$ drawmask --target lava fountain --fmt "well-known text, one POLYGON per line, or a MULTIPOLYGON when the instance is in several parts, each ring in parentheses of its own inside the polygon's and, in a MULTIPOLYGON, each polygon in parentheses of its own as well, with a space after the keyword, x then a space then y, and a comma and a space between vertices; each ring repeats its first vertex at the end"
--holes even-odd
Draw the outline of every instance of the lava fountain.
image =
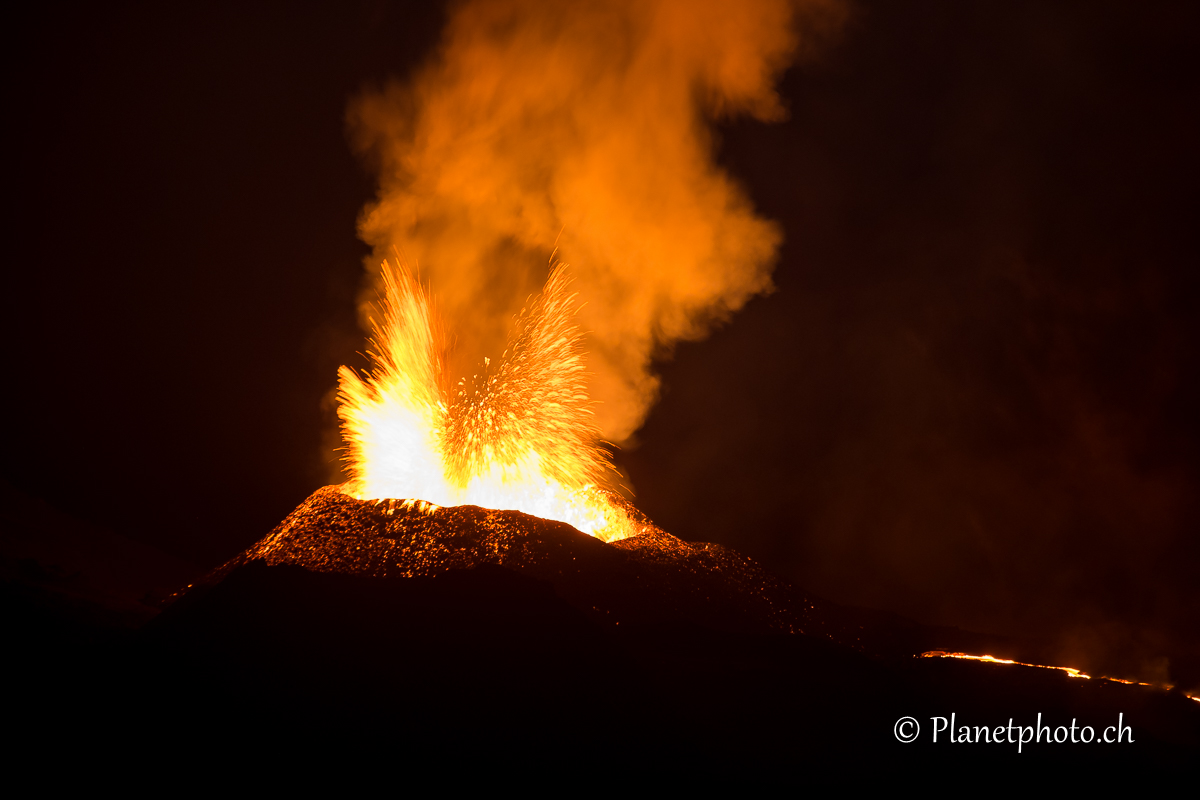
POLYGON ((372 319, 371 371, 364 377, 344 365, 339 371, 339 409, 351 479, 341 491, 359 500, 404 499, 421 508, 467 505, 522 512, 568 524, 603 541, 621 540, 638 532, 618 498, 602 487, 614 471, 595 423, 587 390, 580 331, 575 321, 576 303, 565 265, 555 264, 543 289, 516 317, 506 350, 497 362, 485 359, 481 373, 450 388, 446 380, 443 329, 426 291, 399 260, 383 263, 383 296, 378 306, 382 320, 372 319))

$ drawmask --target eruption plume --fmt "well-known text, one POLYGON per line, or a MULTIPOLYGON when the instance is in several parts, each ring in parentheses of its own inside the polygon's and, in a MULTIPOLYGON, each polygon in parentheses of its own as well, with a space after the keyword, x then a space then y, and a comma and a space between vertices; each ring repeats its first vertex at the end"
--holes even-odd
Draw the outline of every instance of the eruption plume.
MULTIPOLYGON (((836 2, 631 0, 564 2, 481 0, 455 6, 437 54, 412 80, 363 95, 351 108, 349 122, 355 142, 380 170, 380 195, 361 217, 360 235, 375 248, 372 268, 398 246, 422 266, 454 337, 441 357, 450 376, 466 375, 510 341, 548 332, 554 325, 517 312, 546 279, 545 265, 555 248, 573 266, 573 288, 581 298, 580 327, 587 332, 588 375, 563 353, 521 345, 523 352, 573 366, 542 399, 583 392, 597 402, 585 426, 620 444, 639 427, 658 390, 651 359, 681 340, 696 339, 771 285, 770 274, 781 237, 778 226, 756 215, 742 190, 714 161, 709 119, 743 113, 768 121, 784 114, 773 82, 793 58, 836 28, 845 13, 836 2), (508 328, 515 316, 524 332, 511 339, 508 328)), ((498 409, 513 407, 508 387, 546 373, 546 363, 508 358, 481 389, 489 404, 454 413, 440 446, 453 446, 449 472, 466 475, 489 457, 468 442, 461 424, 517 425, 498 409)), ((421 317, 419 292, 384 271, 373 290, 400 289, 400 303, 421 317)), ((385 356, 413 360, 419 370, 433 370, 434 359, 419 336, 413 353, 385 356)), ((450 412, 422 394, 411 412, 437 418, 450 412)), ((557 454, 539 451, 549 475, 560 470, 557 454)), ((542 303, 561 302, 553 277, 542 303)), ((561 448, 578 453, 580 436, 565 436, 561 448)), ((584 474, 601 469, 594 453, 584 458, 584 474)), ((556 417, 565 426, 585 423, 556 417)))

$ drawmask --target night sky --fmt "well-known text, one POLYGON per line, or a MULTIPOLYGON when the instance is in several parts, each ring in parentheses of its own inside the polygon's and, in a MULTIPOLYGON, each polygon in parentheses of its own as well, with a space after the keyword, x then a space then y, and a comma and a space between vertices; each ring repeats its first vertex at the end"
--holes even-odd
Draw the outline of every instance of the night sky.
MULTIPOLYGON (((786 236, 771 295, 756 299, 710 338, 661 354, 662 397, 632 445, 616 455, 644 512, 674 535, 733 546, 821 597, 891 611, 928 623, 1054 639, 1067 659, 1126 657, 1131 669, 1200 685, 1196 630, 1200 612, 1197 260, 1195 255, 1200 107, 1194 63, 1199 17, 1192 4, 859 2, 833 45, 786 73, 781 89, 791 115, 785 123, 722 122, 717 157, 786 236)), ((6 75, 10 164, 4 328, 6 481, 66 512, 210 569, 254 542, 338 470, 333 389, 339 364, 364 365, 356 309, 368 248, 356 238, 356 216, 375 193, 375 178, 347 144, 346 104, 361 91, 409 73, 436 44, 444 16, 441 7, 365 2, 334 9, 291 4, 43 6, 10 23, 6 75)))

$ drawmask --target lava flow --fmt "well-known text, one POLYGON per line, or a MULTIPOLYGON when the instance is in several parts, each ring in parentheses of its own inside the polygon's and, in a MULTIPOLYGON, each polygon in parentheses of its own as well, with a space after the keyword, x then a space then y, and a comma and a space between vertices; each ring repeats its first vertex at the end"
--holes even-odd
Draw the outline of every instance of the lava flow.
MULTIPOLYGON (((1000 664, 1008 664, 1057 670, 1065 672, 1070 677, 1077 678, 1090 679, 1091 676, 1075 668, 1033 664, 1013 660, 996 658, 990 655, 971 655, 964 653, 935 650, 921 653, 922 658, 950 658, 972 660, 1000 664)), ((1135 683, 1131 681, 1119 681, 1125 683, 1135 683)))
POLYGON ((575 300, 563 265, 555 266, 541 294, 518 315, 506 351, 495 365, 485 358, 484 371, 470 383, 460 381, 452 398, 448 396, 441 325, 423 287, 402 266, 383 263, 382 322, 372 320, 372 372, 363 378, 346 366, 339 370, 339 411, 352 479, 342 491, 360 500, 404 499, 423 507, 470 505, 523 512, 564 523, 607 542, 640 533, 620 503, 601 486, 613 469, 593 420, 575 314, 575 300))
MULTIPOLYGON (((1091 679, 1092 676, 1076 668, 1027 663, 1008 659, 1002 659, 987 655, 972 655, 960 652, 951 652, 938 650, 920 653, 922 658, 949 658, 962 659, 1000 664, 1007 664, 1045 669, 1059 670, 1074 678, 1091 679)), ((1151 686, 1156 685, 1146 682, 1101 675, 1100 680, 1132 685, 1151 686)), ((1169 689, 1174 687, 1165 684, 1162 688, 1169 689)), ((1195 700, 1200 699, 1187 694, 1190 699, 1195 700)))

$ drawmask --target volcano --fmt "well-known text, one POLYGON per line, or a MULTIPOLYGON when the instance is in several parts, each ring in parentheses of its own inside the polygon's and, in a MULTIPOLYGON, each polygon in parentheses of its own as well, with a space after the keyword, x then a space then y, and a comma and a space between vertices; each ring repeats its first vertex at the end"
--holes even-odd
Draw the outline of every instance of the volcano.
POLYGON ((683 622, 745 633, 811 633, 862 649, 854 627, 817 612, 816 603, 749 559, 717 544, 690 544, 665 532, 617 497, 642 534, 607 544, 566 524, 515 511, 490 510, 475 506, 429 507, 418 501, 360 501, 331 486, 316 491, 265 538, 189 589, 195 593, 259 562, 270 567, 289 565, 314 573, 353 575, 378 579, 433 578, 457 571, 497 567, 527 580, 548 583, 555 593, 592 623, 605 627, 636 626, 683 622))
MULTIPOLYGON (((1171 766, 1200 745, 1200 704, 1159 688, 1077 679, 1050 669, 914 657, 927 650, 1021 647, 954 629, 940 629, 811 597, 741 554, 715 544, 685 543, 627 507, 641 534, 607 544, 567 525, 518 512, 467 506, 442 508, 411 501, 362 501, 331 485, 317 491, 257 544, 171 598, 165 611, 140 632, 140 656, 174 666, 158 673, 155 694, 174 698, 195 715, 236 708, 244 724, 256 729, 269 719, 276 736, 301 730, 370 732, 373 741, 401 742, 414 753, 431 747, 479 757, 536 749, 563 757, 594 749, 642 752, 732 774, 767 774, 815 759, 939 757, 948 745, 898 743, 891 727, 899 716, 955 718, 983 725, 1045 718, 1095 726, 1111 717, 1134 721, 1134 739, 1121 758, 1171 766)), ((1111 749, 1075 745, 1051 755, 1111 759, 1111 749)), ((994 747, 956 749, 956 757, 989 758, 1016 754, 994 747)))
POLYGON ((935 649, 1013 649, 1013 644, 956 630, 920 626, 897 617, 841 606, 806 594, 747 557, 715 543, 689 543, 662 530, 624 499, 609 496, 641 533, 608 544, 563 523, 512 510, 493 510, 475 506, 439 507, 412 500, 361 501, 344 493, 343 487, 328 486, 315 492, 263 539, 198 582, 168 598, 167 605, 186 597, 186 606, 235 575, 293 566, 313 575, 344 575, 394 584, 397 579, 437 579, 473 571, 510 575, 520 583, 542 586, 592 626, 609 631, 683 625, 740 635, 806 635, 873 657, 904 658, 935 649))

